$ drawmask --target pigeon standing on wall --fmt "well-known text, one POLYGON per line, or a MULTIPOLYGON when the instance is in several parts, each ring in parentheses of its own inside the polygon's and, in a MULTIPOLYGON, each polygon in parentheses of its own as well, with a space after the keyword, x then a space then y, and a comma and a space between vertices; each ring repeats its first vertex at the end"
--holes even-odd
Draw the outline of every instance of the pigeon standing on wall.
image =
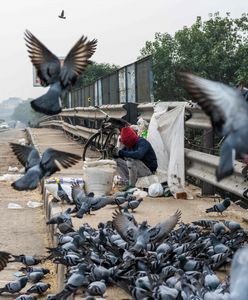
POLYGON ((75 154, 70 153, 56 150, 51 148, 45 150, 41 157, 36 149, 30 146, 26 146, 13 143, 10 143, 10 146, 20 162, 22 163, 25 168, 25 175, 16 181, 11 184, 14 189, 19 190, 32 190, 36 188, 40 180, 45 177, 50 176, 61 169, 57 165, 56 161, 60 163, 64 168, 70 167, 78 162, 82 158, 75 154))
POLYGON ((62 19, 66 19, 65 15, 64 14, 64 10, 62 10, 60 15, 58 17, 62 19))
POLYGON ((220 161, 216 171, 216 175, 217 181, 219 181, 233 173, 234 159, 244 158, 247 153, 248 155, 248 103, 244 101, 244 98, 239 90, 228 86, 222 83, 205 79, 202 78, 189 73, 179 73, 179 77, 183 86, 192 97, 194 101, 196 101, 210 118, 214 129, 220 136, 225 138, 221 147, 220 156, 220 161))
POLYGON ((58 57, 48 50, 45 45, 38 40, 30 31, 26 30, 24 39, 25 39, 30 59, 37 71, 37 74, 41 81, 41 85, 45 87, 50 86, 48 92, 44 95, 30 102, 33 109, 39 112, 51 115, 57 114, 61 112, 61 107, 60 100, 65 95, 69 88, 73 86, 78 78, 83 72, 87 66, 90 58, 95 53, 97 42, 96 38, 88 42, 86 37, 83 35, 71 49, 65 58, 62 67, 58 57))

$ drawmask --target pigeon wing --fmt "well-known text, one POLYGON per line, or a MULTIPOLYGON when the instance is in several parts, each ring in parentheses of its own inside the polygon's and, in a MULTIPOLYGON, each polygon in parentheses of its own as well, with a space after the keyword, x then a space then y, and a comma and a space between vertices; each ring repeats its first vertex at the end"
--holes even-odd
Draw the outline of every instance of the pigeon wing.
POLYGON ((69 85, 73 85, 76 81, 77 77, 82 74, 89 62, 89 58, 93 55, 96 49, 97 41, 96 39, 90 40, 92 41, 87 41, 87 37, 83 36, 78 40, 78 41, 72 48, 66 57, 60 74, 60 79, 63 86, 66 87, 69 85))
POLYGON ((72 184, 71 187, 71 196, 75 204, 77 203, 81 203, 83 201, 83 197, 85 197, 85 194, 82 188, 77 184, 72 184))
POLYGON ((31 60, 37 71, 37 74, 40 79, 43 86, 47 86, 52 83, 58 80, 60 72, 60 62, 57 56, 53 54, 50 50, 47 49, 45 45, 38 40, 30 31, 26 30, 24 38, 26 42, 26 45, 28 49, 29 56, 31 60))
POLYGON ((81 156, 71 153, 61 151, 50 148, 49 148, 43 153, 42 158, 40 164, 43 170, 47 172, 47 176, 51 175, 57 171, 60 171, 60 169, 56 162, 57 160, 62 167, 67 168, 71 167, 71 166, 76 164, 80 159, 81 161, 81 156))
POLYGON ((176 226, 180 219, 181 215, 181 211, 179 210, 177 210, 174 215, 173 215, 167 219, 163 222, 158 224, 150 229, 148 231, 150 235, 150 242, 156 243, 164 239, 173 229, 176 226))
POLYGON ((114 214, 113 215, 113 226, 116 230, 121 236, 124 240, 130 243, 134 243, 136 241, 137 231, 138 233, 138 228, 134 223, 134 222, 128 219, 126 215, 125 215, 121 212, 116 210, 114 214))
MULTIPOLYGON (((33 147, 24 145, 22 145, 14 143, 10 143, 10 146, 12 150, 20 162, 23 166, 27 166, 26 165, 28 161, 28 158, 30 154, 32 151, 36 151, 33 147)), ((37 162, 39 162, 39 155, 37 151, 37 162)))
POLYGON ((202 78, 189 73, 180 72, 178 75, 181 82, 183 86, 192 97, 194 101, 198 103, 207 115, 210 116, 213 127, 220 133, 225 136, 235 125, 232 116, 236 115, 238 111, 239 112, 247 114, 248 107, 241 94, 238 90, 228 86, 222 83, 202 78))
POLYGON ((0 271, 1 271, 6 267, 8 263, 10 258, 11 258, 11 254, 7 252, 1 251, 0 252, 0 271))

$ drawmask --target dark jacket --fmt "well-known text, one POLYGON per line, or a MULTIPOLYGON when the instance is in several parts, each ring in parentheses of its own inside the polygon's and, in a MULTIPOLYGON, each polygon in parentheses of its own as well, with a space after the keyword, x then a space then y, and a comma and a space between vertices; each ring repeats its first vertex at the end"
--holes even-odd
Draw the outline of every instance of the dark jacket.
POLYGON ((157 158, 155 153, 150 143, 145 139, 140 137, 137 142, 133 148, 129 149, 125 147, 125 148, 119 151, 119 156, 122 158, 131 158, 140 160, 152 171, 150 172, 155 172, 158 166, 157 163, 157 158))

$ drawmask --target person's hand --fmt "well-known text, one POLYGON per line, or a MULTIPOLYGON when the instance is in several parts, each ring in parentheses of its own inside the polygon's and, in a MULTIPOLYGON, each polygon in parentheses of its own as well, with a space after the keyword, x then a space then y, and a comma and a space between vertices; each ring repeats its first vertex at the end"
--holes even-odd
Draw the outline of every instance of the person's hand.
POLYGON ((118 158, 119 156, 119 149, 116 147, 114 147, 112 151, 112 154, 113 158, 118 158))

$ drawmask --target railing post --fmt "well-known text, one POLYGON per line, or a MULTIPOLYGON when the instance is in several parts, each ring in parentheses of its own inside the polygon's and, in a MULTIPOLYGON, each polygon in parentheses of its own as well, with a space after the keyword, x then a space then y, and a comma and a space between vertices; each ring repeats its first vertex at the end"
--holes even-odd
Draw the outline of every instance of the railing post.
MULTIPOLYGON (((207 129, 203 130, 203 147, 206 148, 213 149, 214 145, 214 135, 213 130, 212 130, 207 129)), ((214 186, 208 183, 204 182, 202 184, 202 195, 205 196, 214 195, 215 191, 215 190, 214 186)), ((208 151, 207 150, 203 152, 206 152, 210 154, 213 154, 213 152, 212 150, 208 151)))

